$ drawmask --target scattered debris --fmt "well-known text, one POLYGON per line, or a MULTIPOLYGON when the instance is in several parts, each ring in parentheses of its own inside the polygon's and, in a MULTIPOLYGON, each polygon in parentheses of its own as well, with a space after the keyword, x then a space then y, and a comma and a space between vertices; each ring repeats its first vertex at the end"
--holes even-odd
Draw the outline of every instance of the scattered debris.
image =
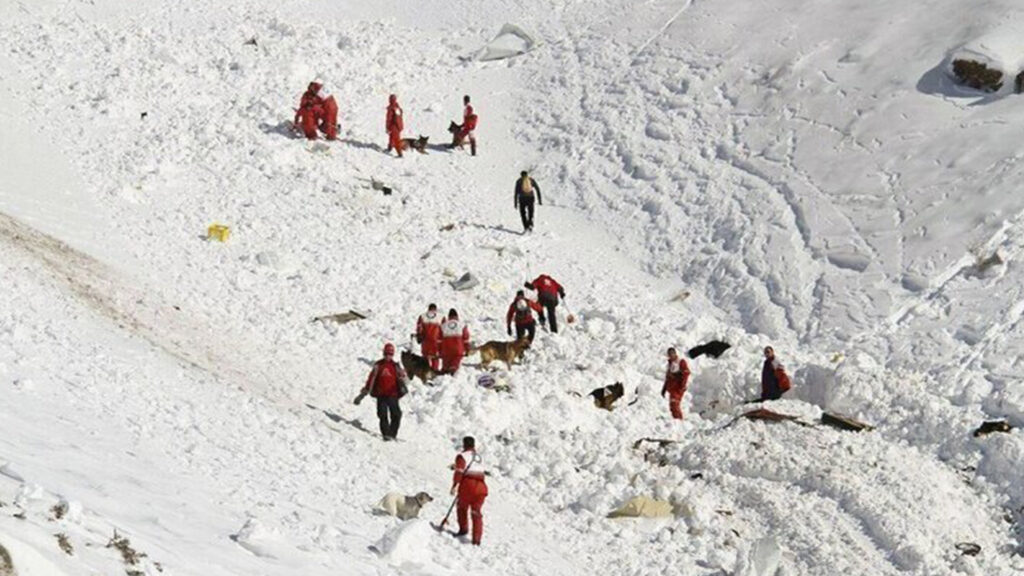
POLYGON ((477 61, 488 61, 505 59, 524 54, 532 50, 537 44, 536 40, 520 27, 512 24, 505 24, 491 41, 475 55, 477 61))
POLYGON ((740 417, 752 420, 756 420, 774 422, 791 421, 803 424, 806 424, 797 421, 797 417, 790 415, 786 415, 763 408, 759 408, 743 413, 740 417))
POLYGON ((140 114, 140 120, 145 120, 148 115, 148 112, 144 111, 140 114))
POLYGON ((659 448, 663 448, 669 445, 678 443, 677 440, 654 438, 649 437, 645 437, 638 440, 633 443, 633 449, 639 449, 643 443, 648 442, 653 443, 657 443, 659 448))
POLYGON ((68 510, 68 505, 65 501, 60 501, 51 508, 50 511, 53 516, 53 520, 59 520, 63 518, 66 514, 68 510))
POLYGON ((74 552, 73 547, 70 542, 66 534, 62 532, 54 535, 56 538, 58 543, 58 547, 67 555, 72 556, 74 552))
POLYGON ((691 474, 689 478, 692 480, 703 479, 703 473, 699 472, 691 474))
POLYGON ((688 350, 687 355, 692 359, 698 358, 700 356, 707 355, 717 359, 727 350, 732 347, 730 344, 719 340, 713 340, 711 341, 694 347, 688 350))
MULTIPOLYGON (((120 552, 124 563, 130 566, 134 566, 138 565, 141 559, 146 557, 146 553, 140 553, 131 547, 130 541, 126 538, 119 535, 115 529, 113 536, 106 546, 108 548, 114 548, 120 552)), ((131 575, 131 570, 127 572, 131 575)))
POLYGON ((731 516, 735 513, 733 511, 725 509, 717 509, 714 511, 718 514, 725 516, 731 516))
POLYGON ((1014 428, 1005 420, 998 420, 996 421, 985 421, 979 428, 974 431, 973 436, 978 437, 984 436, 995 432, 1008 433, 1014 428))
POLYGON ((856 420, 851 418, 840 415, 827 412, 823 412, 821 418, 821 423, 841 430, 850 431, 872 431, 874 427, 865 423, 856 420))
POLYGON ((441 226, 439 230, 444 232, 453 230, 454 229, 456 225, 453 223, 452 223, 441 226))
POLYGON ((14 513, 13 517, 20 520, 25 520, 27 516, 24 510, 14 513))
POLYGON ((366 311, 349 310, 348 312, 320 316, 313 318, 312 322, 319 322, 323 323, 332 322, 339 324, 343 324, 354 321, 368 318, 370 314, 366 311))
POLYGON ((243 45, 250 45, 255 47, 259 47, 258 46, 257 38, 254 36, 244 42, 243 45))
POLYGON ((230 235, 230 228, 229 226, 217 223, 214 223, 208 226, 206 240, 215 240, 221 242, 226 242, 230 235))
POLYGON ((689 291, 684 290, 681 291, 670 299, 669 302, 682 302, 686 300, 690 295, 689 291))
POLYGON ((976 556, 980 554, 981 550, 981 546, 975 543, 967 542, 961 542, 956 544, 955 545, 956 549, 963 555, 972 556, 976 556))
POLYGON ((385 196, 390 196, 394 190, 392 188, 387 186, 382 182, 375 179, 371 177, 371 188, 375 190, 381 191, 385 196))
POLYGON ((453 289, 457 291, 462 291, 471 289, 479 285, 479 281, 472 273, 468 272, 464 274, 464 275, 457 279, 449 282, 453 289))

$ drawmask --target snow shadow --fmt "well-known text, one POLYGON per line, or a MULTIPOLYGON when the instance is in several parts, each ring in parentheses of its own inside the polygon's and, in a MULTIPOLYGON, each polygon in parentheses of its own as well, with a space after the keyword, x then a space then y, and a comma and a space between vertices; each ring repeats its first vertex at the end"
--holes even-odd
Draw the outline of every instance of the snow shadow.
POLYGON ((303 138, 293 128, 293 123, 287 120, 283 120, 275 124, 271 124, 264 122, 259 125, 260 130, 266 134, 275 134, 293 140, 297 140, 303 138))
POLYGON ((948 98, 965 99, 975 99, 969 106, 985 105, 1001 98, 1001 93, 984 93, 958 84, 946 71, 947 62, 944 60, 921 76, 917 83, 916 88, 920 93, 948 98))
POLYGON ((470 223, 469 226, 479 229, 504 233, 517 235, 521 236, 525 232, 513 230, 503 225, 489 225, 474 223, 470 223))
POLYGON ((383 149, 380 145, 373 143, 364 142, 356 140, 349 138, 339 139, 338 142, 359 149, 365 149, 377 151, 383 151, 383 149))

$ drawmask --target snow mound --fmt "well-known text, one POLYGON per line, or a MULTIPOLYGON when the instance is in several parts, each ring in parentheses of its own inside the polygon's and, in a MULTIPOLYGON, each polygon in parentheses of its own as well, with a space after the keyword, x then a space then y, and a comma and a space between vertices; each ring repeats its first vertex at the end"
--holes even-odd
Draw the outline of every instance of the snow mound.
POLYGON ((433 531, 425 520, 412 520, 401 524, 385 533, 371 548, 383 558, 396 565, 407 564, 405 563, 424 565, 432 562, 429 542, 433 535, 433 531))
POLYGON ((955 79, 976 89, 1001 93, 1013 92, 1014 88, 1012 79, 1018 75, 1024 67, 1024 41, 1016 25, 1005 25, 981 36, 952 51, 947 58, 947 73, 955 79))
POLYGON ((532 50, 537 44, 532 36, 518 26, 511 24, 505 24, 500 30, 497 36, 480 51, 476 57, 477 61, 489 61, 505 59, 524 54, 532 50))

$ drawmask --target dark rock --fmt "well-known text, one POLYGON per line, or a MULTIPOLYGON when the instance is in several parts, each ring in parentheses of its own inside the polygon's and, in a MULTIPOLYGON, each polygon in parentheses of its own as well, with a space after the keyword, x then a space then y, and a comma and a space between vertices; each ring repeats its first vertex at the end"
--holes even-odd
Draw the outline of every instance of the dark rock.
POLYGON ((1013 428, 1006 420, 999 420, 997 421, 985 421, 979 428, 974 431, 973 436, 978 437, 984 436, 996 432, 1009 433, 1013 428))
POLYGON ((821 418, 821 423, 841 430, 850 431, 871 431, 875 427, 841 415, 823 412, 821 418))
POLYGON ((997 92, 1002 86, 1002 81, 1003 73, 998 70, 989 68, 984 64, 970 60, 959 59, 953 61, 953 72, 959 82, 974 89, 989 92, 997 92))

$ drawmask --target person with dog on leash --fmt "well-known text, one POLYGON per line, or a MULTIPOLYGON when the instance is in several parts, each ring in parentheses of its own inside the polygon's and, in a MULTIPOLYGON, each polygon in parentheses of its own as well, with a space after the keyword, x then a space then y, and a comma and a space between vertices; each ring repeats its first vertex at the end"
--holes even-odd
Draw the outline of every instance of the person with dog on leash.
POLYGON ((455 374, 460 367, 462 358, 467 354, 469 348, 470 336, 468 329, 459 319, 456 309, 450 309, 448 319, 441 325, 441 335, 440 352, 442 364, 441 372, 447 374, 455 374))
MULTIPOLYGON (((560 296, 564 301, 565 293, 564 288, 550 276, 542 274, 531 282, 526 282, 524 285, 527 289, 534 290, 538 293, 538 301, 545 309, 551 333, 558 333, 556 310, 560 296)), ((545 312, 540 313, 540 320, 542 324, 545 322, 545 312)))
POLYGON ((377 413, 381 433, 384 441, 395 440, 401 423, 402 413, 399 403, 399 399, 406 394, 408 379, 404 370, 400 364, 394 360, 395 348, 392 343, 386 343, 383 350, 384 358, 376 362, 368 377, 365 385, 355 400, 357 406, 367 394, 377 400, 377 413))
POLYGON ((668 392, 670 413, 674 419, 683 420, 683 415, 680 405, 687 388, 690 372, 687 362, 679 355, 674 347, 670 347, 667 352, 668 362, 663 387, 660 394, 664 398, 668 392))
POLYGON ((474 131, 477 125, 478 119, 471 104, 469 95, 463 95, 464 110, 463 123, 459 126, 458 130, 453 137, 452 148, 461 147, 468 138, 472 157, 476 155, 476 143, 474 131))
POLYGON ((520 173, 520 177, 516 180, 514 199, 514 207, 519 210, 520 215, 524 229, 524 233, 532 231, 534 223, 534 199, 538 205, 542 205, 541 191, 535 180, 525 170, 520 173))
POLYGON ((774 349, 770 346, 764 348, 764 354, 765 360, 762 367, 762 378, 761 376, 762 388, 761 401, 774 400, 780 399, 783 394, 791 388, 791 383, 790 379, 786 373, 784 367, 775 357, 774 349))
POLYGON ((532 344, 536 330, 536 321, 533 314, 533 310, 541 314, 543 319, 543 308, 537 301, 527 299, 523 290, 518 290, 514 300, 509 306, 506 317, 506 326, 508 335, 511 336, 512 332, 511 323, 515 320, 515 328, 516 340, 522 340, 525 336, 527 341, 532 344))
POLYGON ((389 136, 389 142, 386 152, 390 152, 393 148, 397 153, 398 157, 403 158, 401 133, 404 128, 403 110, 399 104, 395 94, 389 95, 389 104, 387 108, 386 119, 386 131, 389 136))
POLYGON ((456 456, 451 494, 457 496, 457 516, 459 527, 456 537, 461 537, 469 534, 469 515, 472 514, 472 545, 480 545, 483 532, 483 524, 482 507, 488 494, 488 488, 485 481, 486 472, 475 449, 475 439, 471 436, 465 436, 463 440, 463 450, 456 456))
POLYGON ((440 357, 441 329, 444 319, 442 315, 438 312, 436 304, 430 303, 427 312, 418 317, 415 337, 421 348, 421 354, 429 363, 431 369, 436 372, 440 369, 440 357))

